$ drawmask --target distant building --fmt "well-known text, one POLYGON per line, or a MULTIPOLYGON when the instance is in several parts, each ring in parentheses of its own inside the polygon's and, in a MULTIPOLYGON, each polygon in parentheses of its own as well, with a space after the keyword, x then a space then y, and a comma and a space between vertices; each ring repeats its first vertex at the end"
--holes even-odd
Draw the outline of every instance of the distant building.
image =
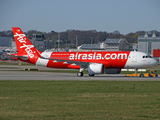
POLYGON ((32 43, 38 50, 43 51, 45 50, 45 46, 44 39, 45 39, 44 34, 36 33, 38 34, 33 34, 33 36, 31 40, 30 40, 32 43))
POLYGON ((33 41, 33 44, 38 50, 43 51, 45 50, 44 45, 44 41, 35 41, 37 40, 33 41))
POLYGON ((139 35, 138 38, 138 51, 141 51, 147 53, 151 55, 153 55, 153 49, 160 49, 160 36, 157 36, 155 33, 151 34, 146 33, 145 35, 139 35))
POLYGON ((107 39, 103 42, 106 44, 106 50, 109 51, 130 51, 130 44, 128 43, 126 39, 120 38, 122 39, 107 39))
POLYGON ((45 37, 44 38, 44 34, 38 34, 40 33, 36 34, 33 34, 32 40, 39 41, 44 41, 45 37))
POLYGON ((11 46, 11 42, 12 38, 8 37, 0 37, 0 46, 3 47, 10 47, 11 46))
POLYGON ((138 44, 133 44, 132 46, 133 50, 139 51, 138 50, 138 44))
POLYGON ((160 49, 153 49, 153 56, 159 63, 160 61, 160 49))
POLYGON ((2 54, 3 56, 4 51, 9 47, 11 47, 11 42, 12 38, 8 37, 0 37, 0 59, 2 54))
POLYGON ((153 49, 153 57, 160 57, 160 49, 153 49))
POLYGON ((89 50, 104 50, 106 49, 99 44, 82 44, 82 45, 78 47, 78 49, 89 50))
POLYGON ((48 49, 52 49, 52 45, 53 41, 51 40, 47 40, 49 41, 45 40, 44 42, 44 46, 45 50, 48 49))
POLYGON ((84 51, 84 49, 89 50, 98 50, 113 51, 128 51, 133 50, 131 46, 127 41, 127 40, 122 38, 120 39, 107 39, 103 42, 98 44, 84 44, 80 46, 79 45, 79 49, 83 49, 84 51))
POLYGON ((3 55, 3 54, 8 47, 0 47, 0 56, 3 55))

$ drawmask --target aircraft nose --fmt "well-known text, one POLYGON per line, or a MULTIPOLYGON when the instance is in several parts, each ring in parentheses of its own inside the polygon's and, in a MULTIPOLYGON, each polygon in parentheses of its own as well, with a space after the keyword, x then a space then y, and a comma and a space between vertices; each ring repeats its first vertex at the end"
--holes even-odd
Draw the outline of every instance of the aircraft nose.
POLYGON ((158 63, 159 62, 155 59, 153 59, 153 65, 157 65, 158 63))

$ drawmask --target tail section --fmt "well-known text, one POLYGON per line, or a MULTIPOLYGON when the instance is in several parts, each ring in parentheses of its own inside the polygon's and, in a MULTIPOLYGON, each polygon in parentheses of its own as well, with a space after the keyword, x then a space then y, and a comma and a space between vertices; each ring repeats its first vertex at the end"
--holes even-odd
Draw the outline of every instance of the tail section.
POLYGON ((15 55, 18 56, 25 57, 27 56, 29 61, 34 64, 35 64, 39 57, 41 57, 40 53, 41 52, 37 50, 29 40, 19 27, 14 27, 12 28, 13 32, 15 41, 17 48, 18 54, 15 55))

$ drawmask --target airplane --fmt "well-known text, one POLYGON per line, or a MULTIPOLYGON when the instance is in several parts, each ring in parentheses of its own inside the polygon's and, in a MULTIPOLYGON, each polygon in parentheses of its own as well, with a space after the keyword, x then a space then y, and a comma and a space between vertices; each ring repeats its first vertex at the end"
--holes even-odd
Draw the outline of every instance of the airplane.
POLYGON ((93 76, 96 74, 104 74, 102 73, 111 74, 118 74, 120 73, 122 68, 130 69, 133 68, 135 69, 153 66, 158 64, 157 60, 153 58, 148 54, 143 52, 135 51, 99 51, 79 52, 44 52, 40 51, 34 47, 34 46, 29 40, 19 27, 13 27, 12 29, 18 52, 14 54, 11 54, 11 58, 30 63, 34 64, 37 66, 43 66, 52 68, 67 69, 79 69, 79 71, 77 74, 78 78, 79 77, 83 76, 83 71, 87 69, 89 76, 93 76))

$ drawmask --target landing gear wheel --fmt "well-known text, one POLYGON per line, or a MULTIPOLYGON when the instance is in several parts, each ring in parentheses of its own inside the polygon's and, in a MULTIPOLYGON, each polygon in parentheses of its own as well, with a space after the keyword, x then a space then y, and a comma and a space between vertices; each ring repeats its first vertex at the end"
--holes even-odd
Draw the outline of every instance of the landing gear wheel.
POLYGON ((78 72, 77 75, 78 77, 82 77, 83 76, 83 72, 78 72))
POLYGON ((144 77, 144 75, 142 74, 140 74, 140 77, 144 77))
POLYGON ((92 77, 96 74, 89 74, 90 77, 92 77))

